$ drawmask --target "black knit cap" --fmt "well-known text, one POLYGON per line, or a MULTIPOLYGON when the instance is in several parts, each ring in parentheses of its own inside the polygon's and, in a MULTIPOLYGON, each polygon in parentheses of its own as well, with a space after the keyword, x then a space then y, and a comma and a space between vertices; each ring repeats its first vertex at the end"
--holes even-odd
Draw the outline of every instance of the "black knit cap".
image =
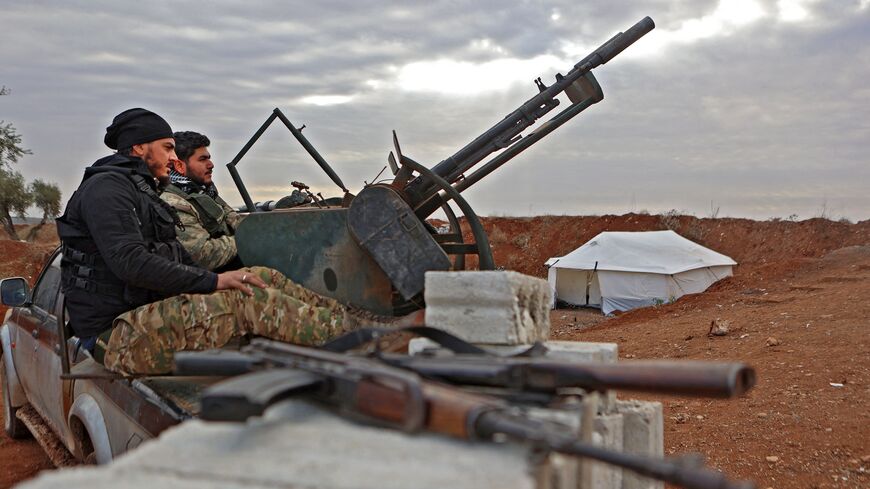
POLYGON ((160 139, 173 137, 173 132, 168 123, 161 116, 142 108, 133 108, 118 114, 113 120, 112 124, 106 128, 106 134, 103 141, 109 148, 117 150, 139 144, 146 143, 160 139))

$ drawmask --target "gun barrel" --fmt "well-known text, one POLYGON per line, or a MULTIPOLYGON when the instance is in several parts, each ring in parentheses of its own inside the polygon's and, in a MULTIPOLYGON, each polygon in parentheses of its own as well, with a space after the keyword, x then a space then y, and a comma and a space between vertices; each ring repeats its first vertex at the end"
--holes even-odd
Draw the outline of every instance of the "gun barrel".
POLYGON ((590 390, 626 390, 689 396, 729 398, 744 394, 755 385, 755 371, 743 363, 721 363, 694 361, 660 361, 622 362, 614 364, 561 362, 547 359, 500 358, 460 355, 449 357, 411 357, 395 355, 384 355, 383 359, 390 364, 411 370, 423 376, 453 383, 500 387, 541 392, 553 392, 562 388, 577 387, 590 390))
MULTIPOLYGON (((580 61, 564 76, 558 75, 554 83, 548 87, 539 82, 540 91, 503 119, 451 156, 432 167, 432 172, 452 184, 458 180, 463 173, 494 152, 510 147, 519 141, 524 130, 560 104, 556 97, 581 77, 599 65, 606 63, 655 27, 651 18, 646 17, 624 32, 619 33, 580 61)), ((408 202, 412 207, 416 207, 430 199, 438 191, 434 184, 421 176, 409 182, 404 189, 408 202)))
MULTIPOLYGON (((593 52, 592 56, 597 56, 601 61, 586 69, 591 69, 600 64, 605 64, 629 46, 654 29, 655 25, 653 20, 647 16, 639 21, 626 31, 618 34, 593 52)), ((577 64, 575 68, 582 69, 585 60, 577 64)))
POLYGON ((574 384, 587 384, 588 388, 597 390, 618 389, 690 396, 729 398, 743 395, 755 385, 755 370, 743 363, 722 363, 695 361, 640 361, 628 363, 592 365, 577 367, 563 363, 532 365, 533 375, 542 375, 555 385, 564 387, 574 384))

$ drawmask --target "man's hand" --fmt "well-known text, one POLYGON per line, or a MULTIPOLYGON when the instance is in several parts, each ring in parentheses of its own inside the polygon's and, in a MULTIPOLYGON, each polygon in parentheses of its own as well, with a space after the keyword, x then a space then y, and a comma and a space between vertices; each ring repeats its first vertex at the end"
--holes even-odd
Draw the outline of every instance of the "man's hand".
POLYGON ((217 290, 236 289, 249 296, 253 296, 253 291, 250 286, 251 285, 261 288, 266 288, 266 283, 256 275, 248 271, 242 270, 235 270, 222 273, 218 275, 217 290))

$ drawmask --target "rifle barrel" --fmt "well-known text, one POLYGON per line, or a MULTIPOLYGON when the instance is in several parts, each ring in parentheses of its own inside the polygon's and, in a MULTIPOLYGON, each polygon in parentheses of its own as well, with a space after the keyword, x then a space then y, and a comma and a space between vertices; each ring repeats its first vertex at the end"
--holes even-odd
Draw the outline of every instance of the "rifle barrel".
POLYGON ((453 383, 503 387, 512 389, 551 392, 561 388, 577 387, 589 390, 627 390, 677 395, 728 398, 744 394, 755 385, 755 370, 743 363, 720 363, 696 361, 652 361, 622 362, 614 364, 565 362, 548 359, 504 358, 459 355, 448 357, 413 357, 383 354, 382 358, 389 364, 411 370, 423 376, 453 383))
POLYGON ((743 363, 720 363, 696 361, 664 361, 646 361, 591 365, 576 367, 569 363, 551 363, 543 362, 539 365, 533 364, 532 368, 535 374, 552 375, 553 383, 557 386, 569 386, 575 383, 589 383, 588 387, 595 390, 618 389, 706 397, 730 398, 744 394, 755 385, 755 370, 743 363))

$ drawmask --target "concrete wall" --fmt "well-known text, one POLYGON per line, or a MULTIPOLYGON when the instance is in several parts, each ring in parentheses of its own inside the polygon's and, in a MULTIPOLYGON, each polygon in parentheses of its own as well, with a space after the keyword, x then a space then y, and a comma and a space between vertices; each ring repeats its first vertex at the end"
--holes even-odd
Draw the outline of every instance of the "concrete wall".
POLYGON ((351 422, 303 401, 286 401, 268 410, 264 418, 253 419, 246 423, 209 423, 193 420, 169 430, 107 466, 78 468, 45 473, 36 479, 20 485, 19 489, 79 489, 218 487, 233 489, 272 488, 373 489, 406 489, 410 487, 424 489, 496 487, 514 489, 533 489, 537 487, 536 463, 525 447, 514 444, 468 443, 433 435, 414 436, 351 422))

